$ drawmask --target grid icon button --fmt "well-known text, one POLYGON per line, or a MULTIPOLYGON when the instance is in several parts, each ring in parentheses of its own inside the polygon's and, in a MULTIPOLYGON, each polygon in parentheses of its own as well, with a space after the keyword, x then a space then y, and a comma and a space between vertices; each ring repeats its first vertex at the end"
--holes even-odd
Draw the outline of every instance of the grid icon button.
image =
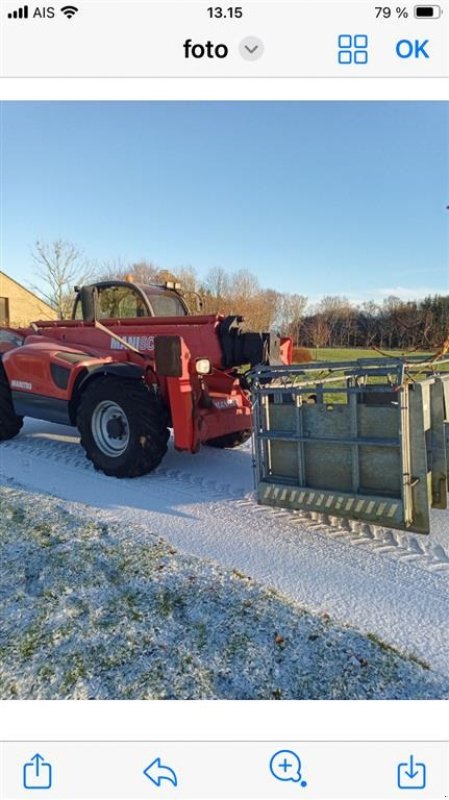
POLYGON ((338 63, 344 65, 352 64, 359 65, 366 65, 368 62, 368 36, 364 34, 340 34, 338 37, 338 63))

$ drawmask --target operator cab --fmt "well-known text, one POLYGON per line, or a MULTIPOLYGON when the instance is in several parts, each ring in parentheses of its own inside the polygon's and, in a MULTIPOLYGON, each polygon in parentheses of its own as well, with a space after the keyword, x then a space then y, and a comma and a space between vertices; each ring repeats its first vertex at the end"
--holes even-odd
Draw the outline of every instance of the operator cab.
MULTIPOLYGON (((189 315, 189 311, 185 302, 175 286, 130 283, 129 281, 103 281, 84 288, 93 290, 95 298, 95 314, 97 319, 116 319, 146 317, 177 317, 189 315)), ((75 300, 72 316, 75 320, 84 320, 81 292, 76 286, 77 294, 75 300)))

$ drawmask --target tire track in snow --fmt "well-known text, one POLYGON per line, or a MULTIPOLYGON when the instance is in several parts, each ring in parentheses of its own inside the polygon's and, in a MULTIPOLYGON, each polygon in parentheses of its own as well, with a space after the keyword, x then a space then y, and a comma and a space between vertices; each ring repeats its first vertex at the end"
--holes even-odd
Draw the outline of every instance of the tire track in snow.
MULTIPOLYGON (((240 510, 249 509, 252 514, 270 515, 289 527, 294 529, 299 524, 306 526, 310 530, 374 553, 381 554, 399 560, 405 560, 429 571, 449 572, 449 544, 447 549, 440 544, 432 542, 432 538, 417 534, 409 534, 357 521, 342 519, 314 512, 285 510, 256 504, 253 493, 249 493, 245 487, 234 486, 230 483, 224 483, 220 480, 207 478, 184 469, 168 468, 161 466, 148 476, 136 480, 167 480, 175 481, 188 488, 209 492, 212 496, 235 500, 240 510)), ((0 469, 2 464, 1 452, 11 450, 26 456, 42 456, 56 463, 99 476, 79 445, 42 438, 23 437, 3 443, 0 452, 0 469)), ((103 475, 108 481, 117 480, 103 475)), ((209 454, 209 449, 202 452, 209 454)))

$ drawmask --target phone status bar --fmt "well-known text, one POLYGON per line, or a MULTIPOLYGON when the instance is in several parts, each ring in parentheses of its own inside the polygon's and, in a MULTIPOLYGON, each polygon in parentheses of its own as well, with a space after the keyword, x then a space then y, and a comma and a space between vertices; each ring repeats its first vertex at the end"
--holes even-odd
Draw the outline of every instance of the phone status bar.
POLYGON ((9 3, 4 4, 2 26, 3 77, 270 77, 448 77, 449 13, 439 4, 406 4, 376 5, 371 2, 251 2, 234 6, 208 6, 202 2, 112 2, 103 0, 54 6, 27 3, 20 5, 9 3))

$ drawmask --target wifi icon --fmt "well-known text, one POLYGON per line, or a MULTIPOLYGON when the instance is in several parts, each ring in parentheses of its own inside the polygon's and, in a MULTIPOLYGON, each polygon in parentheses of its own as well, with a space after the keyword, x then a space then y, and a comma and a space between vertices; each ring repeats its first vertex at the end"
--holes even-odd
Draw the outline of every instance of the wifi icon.
POLYGON ((78 8, 74 6, 70 5, 68 5, 61 8, 61 12, 69 19, 70 19, 78 12, 78 8))

